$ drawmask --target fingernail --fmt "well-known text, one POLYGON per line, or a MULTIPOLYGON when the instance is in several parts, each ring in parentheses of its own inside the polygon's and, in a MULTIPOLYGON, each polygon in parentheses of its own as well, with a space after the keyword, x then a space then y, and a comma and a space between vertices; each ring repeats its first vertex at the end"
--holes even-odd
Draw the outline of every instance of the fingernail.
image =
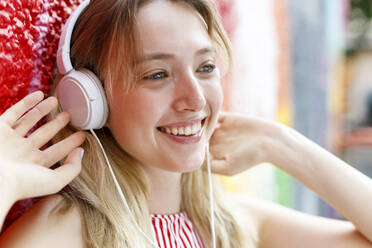
POLYGON ((44 97, 44 93, 42 91, 38 90, 38 91, 32 93, 36 95, 37 95, 37 99, 43 99, 44 97))
POLYGON ((84 154, 84 150, 82 150, 80 156, 81 154, 81 159, 83 159, 84 154))
POLYGON ((57 101, 56 97, 52 96, 51 96, 47 98, 48 101, 54 103, 52 102, 57 102, 57 101))

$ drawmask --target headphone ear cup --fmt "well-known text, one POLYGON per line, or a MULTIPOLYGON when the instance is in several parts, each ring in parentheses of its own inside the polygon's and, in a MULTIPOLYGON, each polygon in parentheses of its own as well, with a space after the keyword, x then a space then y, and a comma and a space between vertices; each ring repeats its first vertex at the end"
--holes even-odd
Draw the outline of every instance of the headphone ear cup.
POLYGON ((104 90, 98 77, 92 72, 86 69, 84 69, 77 71, 73 70, 63 77, 58 84, 57 89, 57 93, 59 101, 63 110, 69 113, 71 118, 71 124, 74 126, 83 130, 96 129, 102 128, 106 122, 108 117, 108 106, 104 90))

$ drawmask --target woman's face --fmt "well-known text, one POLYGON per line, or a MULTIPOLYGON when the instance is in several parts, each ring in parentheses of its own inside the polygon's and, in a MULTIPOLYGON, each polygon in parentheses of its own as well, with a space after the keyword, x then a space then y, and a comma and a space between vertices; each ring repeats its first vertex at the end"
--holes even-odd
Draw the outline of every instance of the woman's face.
POLYGON ((194 170, 201 166, 205 157, 205 148, 215 127, 222 101, 222 94, 219 71, 216 67, 216 57, 215 46, 208 35, 205 25, 196 11, 185 5, 168 1, 152 1, 139 8, 138 15, 139 43, 143 49, 143 57, 138 59, 138 75, 140 79, 129 93, 125 93, 120 83, 114 85, 112 97, 109 97, 110 113, 108 126, 120 146, 144 165, 174 172, 186 172, 194 170))

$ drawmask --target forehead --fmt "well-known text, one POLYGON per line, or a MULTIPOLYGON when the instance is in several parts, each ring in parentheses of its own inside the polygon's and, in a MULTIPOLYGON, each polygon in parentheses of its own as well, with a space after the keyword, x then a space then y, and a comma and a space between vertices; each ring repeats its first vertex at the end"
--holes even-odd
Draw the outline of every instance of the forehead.
POLYGON ((208 34, 206 25, 201 16, 193 9, 184 3, 178 3, 165 0, 154 0, 156 1, 151 1, 140 8, 138 12, 138 25, 139 39, 144 50, 144 52, 149 51, 170 51, 174 50, 174 52, 181 51, 184 49, 198 49, 201 47, 212 47, 212 42, 208 34))

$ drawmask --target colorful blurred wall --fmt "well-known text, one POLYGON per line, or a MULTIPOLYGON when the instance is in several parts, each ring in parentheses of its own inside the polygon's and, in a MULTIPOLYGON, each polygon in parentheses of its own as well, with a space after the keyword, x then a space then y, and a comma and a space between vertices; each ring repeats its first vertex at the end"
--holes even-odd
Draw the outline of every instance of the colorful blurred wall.
MULTIPOLYGON (((236 32, 232 38, 234 46, 236 67, 231 83, 228 110, 234 111, 278 121, 291 126, 326 149, 336 152, 335 140, 342 124, 341 117, 343 108, 341 103, 344 92, 342 86, 345 76, 342 69, 345 63, 344 55, 349 2, 345 0, 333 0, 329 1, 315 0, 311 1, 281 0, 251 1, 235 0, 237 24, 236 32)), ((300 183, 293 179, 283 172, 270 165, 261 165, 232 178, 223 177, 222 181, 228 191, 246 196, 252 196, 274 201, 279 203, 308 213, 340 218, 336 212, 300 183)))

